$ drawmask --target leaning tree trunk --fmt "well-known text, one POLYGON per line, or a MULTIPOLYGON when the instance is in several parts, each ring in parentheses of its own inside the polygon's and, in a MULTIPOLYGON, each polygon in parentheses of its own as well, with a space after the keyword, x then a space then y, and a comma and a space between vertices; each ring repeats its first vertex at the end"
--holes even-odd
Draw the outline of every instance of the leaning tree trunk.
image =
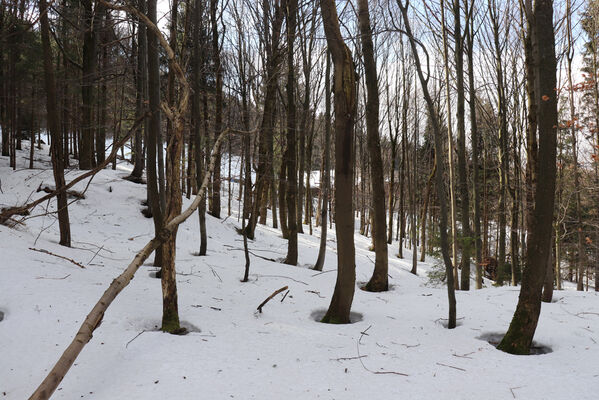
POLYGON ((351 305, 353 301, 355 286, 355 257, 353 204, 352 200, 354 167, 352 161, 354 126, 357 109, 357 97, 356 78, 351 52, 343 40, 341 35, 338 17, 334 0, 321 0, 320 4, 327 43, 332 56, 334 68, 335 146, 336 155, 335 160, 335 216, 337 239, 337 251, 338 271, 335 288, 328 311, 323 318, 321 322, 334 323, 349 323, 351 305))
POLYGON ((539 136, 538 165, 538 180, 536 185, 535 200, 527 244, 526 267, 523 272, 522 283, 518 304, 508 331, 498 347, 501 350, 514 354, 528 354, 536 329, 541 308, 541 293, 544 280, 551 239, 554 205, 556 174, 556 142, 558 118, 556 84, 556 73, 557 65, 555 53, 555 39, 553 27, 553 2, 549 0, 536 0, 533 11, 527 10, 530 23, 535 76, 535 96, 537 109, 539 136))

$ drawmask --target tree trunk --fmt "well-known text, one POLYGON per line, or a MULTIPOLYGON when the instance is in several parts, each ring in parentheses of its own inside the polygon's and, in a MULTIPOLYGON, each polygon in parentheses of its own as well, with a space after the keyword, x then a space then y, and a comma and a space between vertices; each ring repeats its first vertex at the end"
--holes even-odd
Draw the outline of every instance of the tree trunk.
POLYGON ((452 243, 452 257, 455 290, 459 290, 460 281, 458 272, 457 257, 458 242, 457 229, 456 206, 454 169, 454 154, 453 131, 451 108, 451 100, 449 64, 448 41, 445 25, 445 11, 444 0, 441 0, 441 10, 443 37, 443 46, 444 50, 443 54, 445 69, 446 106, 447 110, 447 137, 448 149, 449 171, 448 170, 449 178, 450 204, 452 243))
POLYGON ((472 238, 472 233, 470 225, 470 201, 468 185, 466 149, 465 118, 464 58, 464 46, 461 28, 460 0, 453 0, 454 26, 455 56, 456 68, 455 66, 457 98, 457 127, 458 131, 457 146, 458 176, 458 189, 460 197, 462 232, 460 245, 462 249, 461 270, 461 290, 470 290, 470 270, 472 238))
MULTIPOLYGON (((166 178, 166 206, 164 219, 165 225, 182 212, 182 194, 180 181, 181 171, 181 158, 183 139, 183 132, 184 124, 182 118, 175 110, 175 81, 174 60, 169 60, 169 80, 167 101, 170 109, 169 124, 170 130, 167 137, 166 178)), ((180 333, 181 329, 179 320, 175 264, 176 258, 176 242, 178 225, 171 230, 171 234, 163 245, 161 282, 163 299, 163 310, 161 330, 170 333, 180 333)), ((177 38, 178 0, 173 0, 171 6, 170 35, 170 45, 174 52, 177 48, 177 38)))
MULTIPOLYGON (((107 85, 108 59, 108 13, 107 9, 101 6, 102 10, 98 14, 98 18, 100 18, 100 30, 101 49, 100 62, 102 74, 100 89, 98 106, 99 110, 98 121, 98 126, 95 133, 96 165, 103 163, 106 155, 106 136, 107 114, 107 85)), ((117 138, 113 136, 113 142, 117 142, 117 138)))
POLYGON ((334 68, 335 146, 336 153, 335 162, 335 215, 337 239, 337 253, 338 271, 335 288, 328 311, 323 318, 322 322, 333 323, 349 323, 351 305, 353 301, 355 286, 355 260, 353 202, 348 199, 352 199, 354 167, 352 161, 354 126, 357 109, 357 100, 356 75, 351 53, 341 35, 338 17, 334 0, 321 0, 320 4, 327 44, 332 57, 334 68))
POLYGON ((431 121, 433 128, 435 147, 435 151, 438 165, 436 171, 436 180, 437 194, 440 212, 440 219, 439 223, 441 250, 446 270, 449 310, 448 328, 452 329, 456 327, 456 305, 453 268, 449 251, 449 247, 447 231, 447 204, 445 188, 445 184, 443 176, 443 167, 445 164, 441 130, 439 124, 440 119, 432 98, 428 90, 428 77, 425 77, 417 48, 417 43, 412 31, 408 15, 408 2, 405 6, 401 0, 396 0, 400 9, 405 28, 406 34, 408 36, 416 69, 426 103, 428 111, 431 116, 431 121))
MULTIPOLYGON (((147 95, 147 52, 146 31, 141 23, 139 23, 137 34, 138 38, 137 43, 137 61, 135 78, 136 90, 136 110, 135 112, 136 118, 139 118, 144 112, 147 95)), ((143 124, 135 133, 133 150, 134 160, 134 167, 130 177, 141 181, 144 168, 144 158, 143 138, 146 131, 143 124)), ((138 0, 137 6, 141 13, 146 13, 145 0, 138 0)))
MULTIPOLYGON (((163 214, 163 208, 160 199, 157 172, 157 149, 162 150, 161 139, 160 89, 160 82, 158 40, 153 32, 147 27, 146 35, 147 39, 148 71, 148 88, 149 107, 151 114, 149 120, 147 136, 147 185, 149 205, 152 213, 155 231, 156 234, 161 231, 164 223, 163 214)), ((147 8, 148 18, 154 23, 156 23, 156 0, 147 0, 147 8)), ((156 251, 154 265, 158 267, 162 267, 162 245, 156 251)))
MULTIPOLYGON (((287 184, 286 197, 287 203, 289 236, 288 241, 288 251, 284 263, 291 265, 297 265, 298 255, 298 245, 297 241, 298 231, 298 221, 301 225, 301 203, 298 212, 297 185, 297 161, 296 114, 295 95, 294 44, 296 32, 297 18, 297 0, 286 0, 286 7, 287 33, 287 63, 288 67, 287 76, 287 130, 286 134, 287 140, 287 184)), ((303 153, 303 148, 299 150, 303 153)))
MULTIPOLYGON (((38 6, 40 13, 40 30, 42 43, 44 66, 44 79, 46 94, 47 125, 50 132, 51 138, 52 164, 55 183, 57 189, 65 185, 63 157, 68 157, 63 152, 59 118, 59 113, 57 105, 57 93, 50 40, 50 31, 48 17, 48 5, 46 0, 39 0, 38 6)), ((60 235, 60 244, 67 247, 71 247, 71 241, 70 226, 66 190, 57 194, 57 205, 60 235)))
POLYGON ((385 198, 384 175, 380 144, 379 129, 379 97, 377 71, 368 4, 368 0, 358 0, 358 15, 367 90, 366 117, 367 127, 367 140, 370 162, 370 175, 372 191, 373 225, 372 232, 375 254, 375 263, 373 275, 364 288, 368 291, 377 292, 388 290, 388 261, 386 231, 385 198))
POLYGON ((539 147, 538 156, 538 180, 535 193, 535 204, 527 244, 527 260, 523 275, 522 284, 518 304, 508 331, 498 347, 501 350, 514 354, 528 354, 537 325, 541 307, 541 292, 546 272, 548 255, 550 246, 554 206, 556 169, 556 136, 558 120, 556 88, 556 71, 555 40, 553 28, 553 2, 549 0, 537 0, 534 5, 534 12, 528 11, 530 23, 535 77, 535 97, 538 110, 539 147))
MULTIPOLYGON (((214 64, 215 82, 215 113, 214 128, 215 136, 219 134, 222 129, 223 97, 223 84, 222 71, 220 57, 220 50, 218 26, 217 16, 218 0, 210 0, 210 19, 212 27, 212 59, 214 64)), ((213 177, 212 194, 212 199, 210 207, 210 214, 216 218, 220 218, 221 204, 220 199, 221 177, 221 151, 219 147, 216 151, 216 159, 217 167, 214 171, 213 177)))
POLYGON ((253 239, 259 215, 265 219, 266 210, 263 206, 268 199, 264 192, 268 190, 269 182, 273 169, 272 158, 274 118, 278 84, 278 72, 280 51, 279 47, 280 35, 283 18, 283 11, 280 4, 276 4, 272 24, 269 18, 270 13, 268 1, 263 0, 264 27, 272 27, 272 32, 265 28, 263 41, 265 45, 266 61, 266 68, 265 92, 263 114, 260 128, 258 165, 253 208, 246 230, 248 238, 253 239))
POLYGON ((81 137, 80 141, 79 162, 80 169, 84 170, 88 170, 93 167, 94 121, 93 117, 94 99, 94 83, 96 71, 96 50, 95 14, 92 0, 80 0, 84 8, 84 35, 82 55, 82 84, 81 88, 82 94, 81 137))
POLYGON ((330 54, 327 50, 326 68, 325 73, 325 120, 324 141, 325 139, 323 158, 323 173, 321 176, 321 192, 322 196, 321 217, 322 224, 318 257, 314 269, 318 271, 322 271, 326 255, 327 228, 328 228, 327 220, 328 202, 330 182, 330 147, 331 125, 331 96, 330 73, 331 60, 330 59, 330 54))

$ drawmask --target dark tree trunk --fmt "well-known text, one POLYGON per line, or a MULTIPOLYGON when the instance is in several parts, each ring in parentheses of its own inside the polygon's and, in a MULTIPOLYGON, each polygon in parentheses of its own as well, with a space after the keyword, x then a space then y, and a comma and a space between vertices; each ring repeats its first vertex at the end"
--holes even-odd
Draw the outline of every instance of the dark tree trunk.
POLYGON ((263 114, 260 129, 258 166, 255 189, 254 202, 252 212, 246 230, 248 238, 253 239, 255 230, 259 215, 265 219, 268 188, 272 176, 273 166, 272 162, 273 134, 276 100, 278 84, 278 73, 280 53, 279 45, 283 14, 282 7, 278 2, 275 6, 272 24, 269 19, 269 5, 267 1, 263 0, 264 27, 272 27, 272 32, 265 28, 264 38, 266 57, 266 71, 265 92, 263 114))
MULTIPOLYGON (((474 57, 473 53, 474 45, 474 30, 473 19, 471 16, 466 26, 466 31, 468 62, 469 107, 471 133, 473 184, 473 199, 474 213, 473 217, 474 227, 474 238, 476 265, 476 289, 482 289, 482 267, 481 265, 482 259, 481 223, 480 212, 480 194, 479 161, 479 139, 476 108, 476 98, 474 76, 474 57)), ((473 3, 471 3, 468 13, 473 13, 473 3)))
POLYGON ((287 164, 288 151, 286 148, 283 152, 279 174, 278 190, 279 202, 279 215, 281 224, 281 230, 283 238, 288 239, 289 237, 289 233, 287 212, 286 197, 287 185, 286 181, 287 173, 287 164))
POLYGON ((461 25, 461 12, 460 0, 453 0, 454 25, 456 89, 457 93, 457 134, 458 190, 460 198, 462 230, 461 245, 462 250, 461 269, 461 290, 469 290, 470 286, 470 269, 472 238, 472 234, 470 224, 470 207, 468 183, 466 152, 465 117, 464 61, 464 46, 461 25))
MULTIPOLYGON (((136 90, 136 118, 141 117, 146 107, 144 106, 147 96, 147 52, 146 31, 141 23, 138 25, 137 38, 137 61, 135 78, 136 90)), ((144 157, 143 138, 146 131, 143 124, 136 131, 134 138, 133 154, 134 158, 134 168, 130 176, 136 180, 141 181, 144 168, 144 157)), ((138 0, 137 6, 141 13, 146 13, 145 0, 138 0)))
MULTIPOLYGON (((288 66, 287 81, 287 130, 286 134, 287 138, 287 190, 288 226, 289 232, 287 256, 285 260, 285 264, 296 265, 298 258, 298 223, 301 224, 301 202, 298 211, 297 186, 297 150, 295 90, 294 50, 294 42, 296 33, 297 17, 297 0, 286 0, 286 7, 287 33, 287 62, 288 66)), ((303 148, 299 149, 303 154, 303 148)))
MULTIPOLYGON (((95 137, 95 143, 96 163, 100 164, 104 162, 106 153, 106 136, 107 114, 107 85, 108 59, 108 10, 104 8, 98 13, 98 16, 101 28, 100 34, 101 42, 100 68, 103 76, 101 81, 98 105, 99 110, 98 121, 98 125, 95 137)), ((117 137, 113 137, 113 142, 117 141, 117 137)))
POLYGON ((370 175, 372 191, 373 225, 372 232, 375 254, 375 263, 373 275, 364 288, 368 291, 378 292, 388 290, 388 259, 386 235, 385 196, 383 165, 381 154, 379 131, 379 97, 377 71, 369 12, 367 0, 358 0, 358 14, 361 37, 361 41, 364 64, 367 92, 366 114, 367 130, 367 142, 370 160, 370 175))
MULTIPOLYGON (((215 108, 214 135, 215 139, 219 135, 222 129, 223 92, 223 84, 222 71, 220 57, 220 48, 217 16, 218 0, 210 0, 210 17, 212 28, 212 54, 215 72, 215 108)), ((221 178, 221 151, 219 147, 216 151, 216 167, 213 173, 212 198, 210 210, 210 214, 216 218, 220 218, 221 204, 220 198, 221 178)))
POLYGON ((523 272, 522 283, 518 304, 508 331, 498 347, 501 350, 514 354, 528 354, 536 329, 541 308, 541 292, 546 273, 547 262, 551 239, 554 205, 556 173, 556 140, 558 119, 556 85, 556 71, 555 40, 553 28, 553 2, 549 0, 537 0, 534 5, 534 11, 527 9, 531 30, 531 39, 535 76, 535 96, 537 108, 539 136, 538 165, 538 179, 534 197, 535 201, 527 243, 527 252, 526 267, 523 272))
POLYGON ((321 207, 321 233, 318 257, 314 267, 315 270, 322 271, 326 255, 327 228, 328 228, 327 220, 328 202, 330 182, 330 147, 331 125, 331 96, 330 73, 331 60, 330 59, 330 54, 327 50, 327 55, 325 75, 325 123, 324 140, 325 140, 323 156, 323 171, 321 183, 322 204, 321 207))
POLYGON ((344 42, 341 35, 338 17, 334 0, 321 0, 321 10, 328 47, 331 53, 334 67, 335 119, 335 215, 337 239, 337 250, 338 272, 335 288, 329 308, 322 321, 329 323, 350 323, 350 311, 355 289, 355 259, 353 206, 352 197, 353 189, 354 167, 352 161, 354 126, 357 108, 357 99, 356 76, 350 50, 344 42))
POLYGON ((80 169, 85 170, 92 169, 94 162, 93 152, 94 136, 94 120, 93 116, 94 100, 94 83, 96 71, 96 64, 97 60, 96 53, 97 52, 95 27, 96 23, 92 0, 80 0, 84 8, 84 34, 82 56, 82 87, 81 85, 82 97, 81 134, 79 156, 79 163, 80 169))
MULTIPOLYGON (((59 116, 57 93, 50 40, 50 31, 47 13, 49 7, 46 0, 39 0, 38 6, 40 13, 40 30, 42 43, 44 64, 44 77, 46 96, 47 126, 51 136, 52 165, 56 189, 60 188, 65 185, 63 157, 68 156, 63 153, 59 116)), ((60 235, 60 245, 71 247, 71 241, 70 226, 66 191, 62 191, 57 196, 57 204, 60 235)))
MULTIPOLYGON (((162 145, 158 146, 161 141, 160 87, 158 40, 154 33, 148 28, 146 28, 148 64, 148 83, 149 91, 148 93, 150 114, 147 136, 147 185, 149 205, 151 209, 156 235, 160 232, 164 224, 163 215, 163 209, 160 198, 158 186, 157 165, 157 148, 161 151, 162 145)), ((147 9, 148 17, 154 24, 156 21, 156 0, 147 0, 147 9)), ((159 246, 156 250, 154 265, 158 267, 162 266, 162 252, 163 246, 159 246)))
POLYGON ((436 174, 437 162, 436 155, 433 160, 433 166, 426 185, 423 197, 422 209, 421 214, 421 252, 420 261, 423 262, 425 261, 426 249, 426 224, 427 218, 428 208, 433 181, 436 174))

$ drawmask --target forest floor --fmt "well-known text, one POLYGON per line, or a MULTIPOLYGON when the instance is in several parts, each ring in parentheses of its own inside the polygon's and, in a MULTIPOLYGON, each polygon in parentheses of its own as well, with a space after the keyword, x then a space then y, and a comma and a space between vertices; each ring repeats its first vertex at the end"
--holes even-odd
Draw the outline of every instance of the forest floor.
MULTIPOLYGON (((286 255, 287 243, 276 229, 258 225, 256 240, 249 243, 251 258, 250 282, 242 283, 244 256, 235 199, 232 216, 218 220, 207 215, 208 256, 198 258, 198 219, 194 216, 179 228, 177 246, 179 314, 190 333, 182 337, 159 332, 162 308, 160 281, 152 276, 156 269, 148 262, 108 309, 100 326, 52 397, 56 399, 369 399, 596 399, 599 383, 599 293, 556 290, 553 303, 543 305, 535 340, 553 351, 544 355, 516 356, 497 351, 485 338, 505 332, 515 309, 519 288, 487 286, 483 289, 457 293, 458 327, 450 331, 443 326, 448 312, 446 288, 430 285, 426 272, 434 266, 430 263, 418 263, 418 276, 411 275, 411 251, 406 248, 404 260, 396 258, 397 241, 390 248, 389 268, 391 291, 373 294, 356 289, 353 305, 354 323, 346 325, 325 325, 314 320, 328 307, 336 279, 335 232, 330 229, 324 274, 309 269, 318 255, 319 229, 299 236, 299 267, 279 263, 286 255), (270 293, 286 285, 290 293, 273 298, 259 314, 255 309, 270 293)), ((0 399, 27 399, 50 370, 102 293, 153 234, 152 220, 141 216, 142 202, 146 197, 145 187, 124 180, 129 168, 124 164, 115 171, 105 169, 94 178, 83 199, 70 206, 73 248, 58 246, 58 225, 53 214, 43 215, 55 208, 55 202, 39 207, 15 230, 0 225, 0 311, 5 317, 0 323, 0 399), (69 261, 31 249, 41 249, 78 261, 84 269, 69 261)), ((25 203, 41 183, 54 185, 46 149, 36 154, 35 170, 27 170, 29 142, 25 142, 16 172, 8 167, 8 157, 0 157, 0 207, 25 203)), ((374 255, 368 251, 370 240, 356 233, 356 261, 358 288, 372 274, 374 255)), ((74 169, 67 174, 67 182, 79 173, 74 169)), ((227 200, 223 200, 223 217, 227 215, 227 200)), ((75 188, 84 190, 85 182, 75 188)))

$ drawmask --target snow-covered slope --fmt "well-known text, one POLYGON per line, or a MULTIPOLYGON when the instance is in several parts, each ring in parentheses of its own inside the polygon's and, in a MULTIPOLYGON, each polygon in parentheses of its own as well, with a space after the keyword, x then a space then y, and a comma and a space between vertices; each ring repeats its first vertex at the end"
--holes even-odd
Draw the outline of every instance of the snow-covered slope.
MULTIPOLYGON (((390 250, 390 280, 393 289, 385 293, 369 293, 357 289, 354 300, 355 324, 330 326, 315 321, 315 316, 326 309, 333 291, 336 265, 334 228, 330 234, 324 274, 310 270, 317 257, 319 230, 300 236, 299 267, 294 267, 252 256, 250 283, 242 283, 244 260, 235 201, 232 216, 218 220, 208 216, 209 247, 207 257, 194 256, 198 248, 198 221, 194 216, 179 229, 177 260, 180 317, 191 332, 184 337, 160 333, 161 305, 160 281, 150 276, 155 268, 146 264, 108 310, 103 321, 52 398, 61 399, 369 399, 595 399, 599 381, 599 298, 595 292, 556 291, 554 304, 544 304, 535 340, 554 351, 537 356, 513 356, 498 351, 481 337, 506 331, 517 300, 518 289, 507 287, 457 293, 459 326, 451 331, 442 326, 447 314, 446 289, 427 286, 426 272, 432 265, 420 262, 418 276, 409 274, 411 253, 405 250, 406 260, 398 260, 390 250), (288 285, 288 296, 277 295, 258 315, 255 309, 272 291, 288 285)), ((86 192, 86 198, 70 206, 73 248, 58 246, 58 225, 53 214, 29 218, 18 230, 0 226, 0 309, 5 315, 0 324, 0 398, 23 399, 30 395, 54 364, 97 299, 153 233, 152 221, 140 215, 146 187, 121 179, 128 173, 122 168, 104 171, 96 176, 86 192), (67 257, 85 265, 85 270, 66 260, 29 249, 42 249, 67 257)), ((27 141, 15 172, 8 168, 7 157, 0 158, 0 207, 25 202, 41 182, 53 184, 45 150, 36 166, 45 170, 27 170, 27 141)), ((261 225, 249 249, 256 255, 272 259, 284 259, 287 244, 278 231, 261 225)), ((374 256, 368 251, 369 239, 356 235, 357 280, 364 283, 371 275, 374 256)), ((35 209, 33 216, 46 212, 46 206, 35 209)), ((75 169, 66 176, 68 181, 78 173, 75 169)))

